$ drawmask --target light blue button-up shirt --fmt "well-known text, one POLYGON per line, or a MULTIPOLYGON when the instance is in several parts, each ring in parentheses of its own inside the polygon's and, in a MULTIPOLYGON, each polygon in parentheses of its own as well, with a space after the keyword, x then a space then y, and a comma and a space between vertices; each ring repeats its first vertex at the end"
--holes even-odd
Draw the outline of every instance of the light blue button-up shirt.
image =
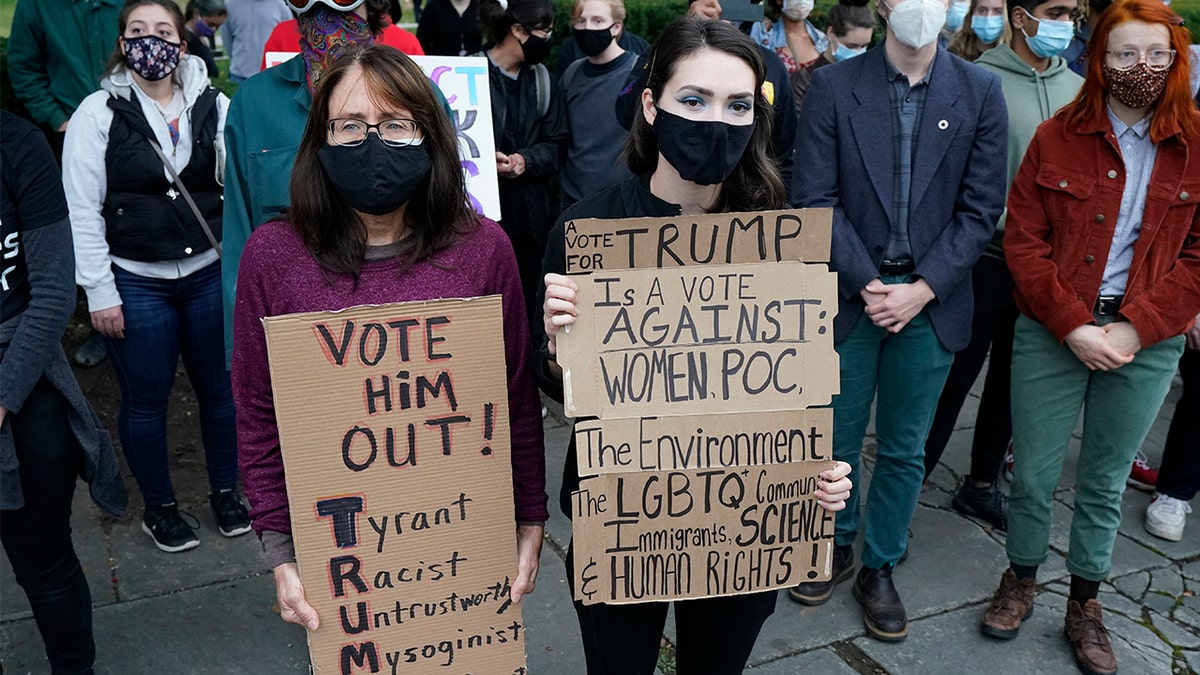
POLYGON ((1134 247, 1141 230, 1147 190, 1157 154, 1157 145, 1152 142, 1149 135, 1150 119, 1149 115, 1132 126, 1125 125, 1109 108, 1108 116, 1119 146, 1125 169, 1125 183, 1115 230, 1108 255, 1100 288, 1100 295, 1121 295, 1125 293, 1128 275, 1134 254, 1134 247))

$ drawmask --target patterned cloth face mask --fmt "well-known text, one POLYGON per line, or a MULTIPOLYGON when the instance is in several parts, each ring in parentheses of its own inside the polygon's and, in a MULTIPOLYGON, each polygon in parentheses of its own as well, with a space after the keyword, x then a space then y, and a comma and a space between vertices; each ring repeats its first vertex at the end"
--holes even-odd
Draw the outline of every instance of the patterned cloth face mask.
POLYGON ((338 11, 325 7, 320 7, 314 12, 308 12, 299 16, 297 20, 301 34, 301 54, 306 66, 306 77, 309 91, 313 93, 322 75, 340 56, 353 47, 367 45, 374 41, 367 21, 355 13, 338 11))
POLYGON ((179 65, 181 53, 181 45, 172 43, 152 35, 123 39, 123 49, 129 68, 148 81, 159 81, 170 75, 179 65))
POLYGON ((1139 63, 1127 70, 1117 70, 1104 63, 1102 70, 1109 93, 1120 103, 1132 109, 1143 109, 1157 103, 1165 90, 1169 69, 1155 70, 1145 63, 1139 63))

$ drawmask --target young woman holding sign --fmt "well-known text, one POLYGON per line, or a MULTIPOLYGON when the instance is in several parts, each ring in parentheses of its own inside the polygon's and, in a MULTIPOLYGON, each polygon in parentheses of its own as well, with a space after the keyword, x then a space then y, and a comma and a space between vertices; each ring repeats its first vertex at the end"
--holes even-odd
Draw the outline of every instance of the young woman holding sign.
MULTIPOLYGON (((550 234, 545 261, 544 332, 537 372, 546 393, 562 401, 562 372, 556 361, 556 331, 573 323, 580 310, 575 303, 577 285, 565 275, 564 223, 571 219, 657 217, 718 212, 754 211, 784 208, 785 187, 770 153, 772 133, 769 107, 762 93, 766 69, 759 49, 750 39, 725 23, 681 18, 668 27, 649 55, 650 71, 626 148, 626 159, 635 177, 586 198, 566 211, 550 234)), ((774 611, 776 592, 674 602, 678 629, 678 668, 681 673, 741 673, 763 623, 774 611)), ((653 673, 668 606, 662 602, 618 605, 598 604, 588 606, 575 602, 590 675, 607 674, 653 673)), ((850 490, 849 466, 843 463, 821 475, 821 486, 815 494, 824 508, 833 511, 843 509, 850 490)), ((559 505, 569 517, 571 493, 579 487, 572 434, 559 505)))
POLYGON ((316 629, 319 622, 301 584, 292 543, 289 511, 262 318, 290 313, 335 310, 360 305, 502 294, 515 504, 514 525, 519 562, 512 585, 513 602, 533 591, 547 512, 540 405, 529 370, 530 345, 521 285, 511 244, 497 224, 476 215, 469 206, 454 129, 431 82, 411 59, 389 46, 371 46, 342 57, 321 77, 292 173, 288 218, 267 223, 252 233, 241 259, 234 317, 233 385, 236 403, 239 455, 254 528, 263 542, 263 561, 273 569, 282 619, 316 629))

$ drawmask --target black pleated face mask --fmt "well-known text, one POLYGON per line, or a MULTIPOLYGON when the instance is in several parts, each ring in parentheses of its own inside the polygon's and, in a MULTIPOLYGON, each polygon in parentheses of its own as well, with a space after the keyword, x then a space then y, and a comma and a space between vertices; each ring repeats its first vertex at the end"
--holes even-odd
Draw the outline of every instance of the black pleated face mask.
POLYGON ((396 211, 407 201, 430 172, 432 164, 425 146, 416 144, 398 147, 389 145, 376 135, 369 133, 363 142, 356 146, 324 145, 318 152, 318 159, 338 192, 352 209, 370 215, 384 215, 396 211))
POLYGON ((734 125, 719 121, 701 121, 688 119, 659 109, 653 125, 659 151, 683 179, 702 185, 712 185, 721 183, 728 178, 740 160, 752 135, 756 124, 734 125))

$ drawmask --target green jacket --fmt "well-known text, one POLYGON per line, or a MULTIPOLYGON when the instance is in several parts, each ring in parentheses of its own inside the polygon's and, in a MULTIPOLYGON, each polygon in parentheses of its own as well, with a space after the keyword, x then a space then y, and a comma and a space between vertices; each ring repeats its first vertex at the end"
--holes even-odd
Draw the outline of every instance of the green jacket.
POLYGON ((305 67, 303 58, 292 58, 284 63, 262 72, 242 82, 230 103, 225 130, 226 158, 222 247, 222 286, 225 314, 225 329, 227 362, 232 356, 232 319, 238 267, 243 249, 252 231, 282 212, 289 203, 290 176, 300 140, 307 121, 312 98, 306 84, 305 67))
POLYGON ((8 74, 15 93, 36 121, 57 129, 68 120, 83 99, 98 88, 105 64, 115 48, 118 35, 118 16, 123 0, 27 0, 16 5, 8 46, 8 74))
MULTIPOLYGON (((1060 57, 1052 57, 1047 69, 1040 73, 1034 70, 1007 45, 1002 44, 983 53, 975 63, 999 76, 1008 111, 1009 125, 1008 139, 1007 178, 1006 186, 1011 186, 1029 144, 1033 137, 1037 127, 1074 99, 1083 82, 1082 78, 1069 69, 1066 61, 1060 57)), ((1003 259, 1003 242, 1006 211, 1001 217, 991 241, 984 254, 1003 259)))

